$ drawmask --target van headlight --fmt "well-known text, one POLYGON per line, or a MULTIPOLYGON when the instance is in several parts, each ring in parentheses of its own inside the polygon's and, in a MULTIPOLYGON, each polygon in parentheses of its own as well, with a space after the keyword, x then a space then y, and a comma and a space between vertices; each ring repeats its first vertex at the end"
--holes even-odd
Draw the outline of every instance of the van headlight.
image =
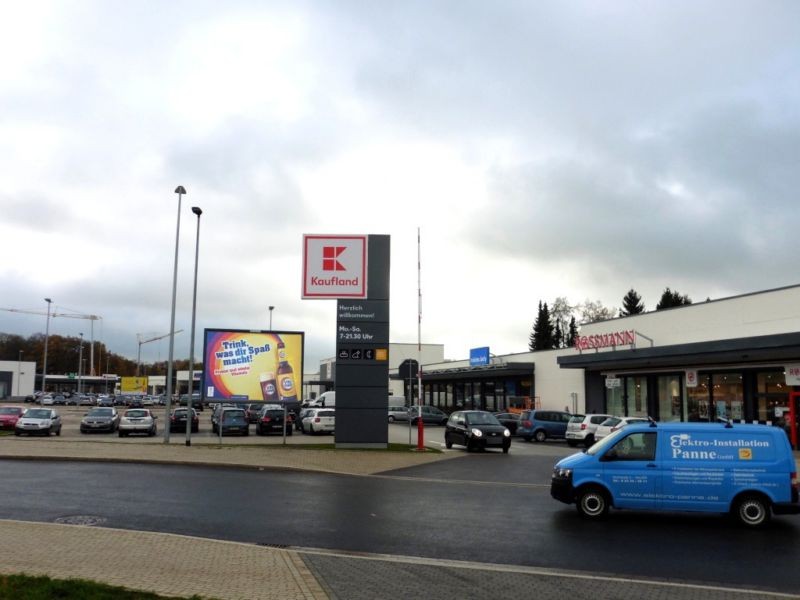
POLYGON ((566 468, 554 467, 553 477, 562 478, 566 479, 571 477, 572 473, 572 469, 566 468))
POLYGON ((511 434, 509 430, 507 429, 505 429, 503 433, 504 437, 510 437, 511 434))
POLYGON ((483 434, 481 430, 480 429, 472 428, 471 431, 472 436, 480 438, 483 434))

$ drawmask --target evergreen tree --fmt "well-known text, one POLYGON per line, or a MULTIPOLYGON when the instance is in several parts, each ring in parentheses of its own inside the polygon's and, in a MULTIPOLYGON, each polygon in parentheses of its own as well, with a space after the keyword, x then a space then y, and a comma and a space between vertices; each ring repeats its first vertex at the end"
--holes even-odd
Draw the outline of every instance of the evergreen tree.
POLYGON ((564 339, 564 335, 561 329, 560 321, 556 321, 554 330, 554 334, 553 345, 552 347, 557 349, 563 347, 564 339))
POLYGON ((692 304, 692 302, 688 295, 682 295, 676 291, 672 292, 668 286, 664 291, 659 302, 656 306, 656 310, 660 310, 668 308, 692 304))
POLYGON ((574 347, 577 336, 577 327, 574 315, 570 319, 568 332, 566 338, 566 347, 574 347))
POLYGON ((642 313, 646 310, 641 297, 632 287, 623 298, 622 305, 619 314, 620 317, 633 315, 642 313))
POLYGON ((540 301, 536 320, 534 324, 532 337, 533 347, 531 351, 551 349, 554 347, 554 341, 553 326, 550 317, 549 310, 547 304, 540 301))

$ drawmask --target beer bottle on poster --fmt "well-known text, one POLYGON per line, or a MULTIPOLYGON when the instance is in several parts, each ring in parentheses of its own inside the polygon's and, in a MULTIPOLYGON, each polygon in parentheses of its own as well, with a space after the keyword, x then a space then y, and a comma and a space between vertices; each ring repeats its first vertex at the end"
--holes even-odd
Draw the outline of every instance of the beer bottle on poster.
POLYGON ((279 402, 280 398, 277 387, 277 383, 275 373, 270 372, 260 374, 260 382, 263 400, 266 402, 279 402))
POLYGON ((295 388, 294 375, 293 370, 287 359, 286 354, 285 345, 282 340, 277 343, 278 362, 277 375, 278 391, 281 402, 297 402, 297 397, 295 388))

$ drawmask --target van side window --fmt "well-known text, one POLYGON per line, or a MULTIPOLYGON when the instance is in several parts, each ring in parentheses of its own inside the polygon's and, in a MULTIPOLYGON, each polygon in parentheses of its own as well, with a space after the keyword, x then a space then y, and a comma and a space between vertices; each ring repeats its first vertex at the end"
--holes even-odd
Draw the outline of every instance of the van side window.
POLYGON ((646 461, 655 459, 656 443, 656 433, 646 432, 636 432, 625 437, 608 450, 604 457, 608 460, 625 461, 646 461))

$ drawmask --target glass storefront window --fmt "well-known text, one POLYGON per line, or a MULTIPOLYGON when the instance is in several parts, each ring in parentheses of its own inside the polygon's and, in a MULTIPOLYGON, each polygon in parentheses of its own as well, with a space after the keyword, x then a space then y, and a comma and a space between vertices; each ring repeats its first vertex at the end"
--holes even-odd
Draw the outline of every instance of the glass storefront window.
POLYGON ((687 421, 709 421, 709 411, 710 395, 709 393, 710 379, 709 375, 698 375, 698 382, 696 386, 686 388, 687 396, 687 421))
POLYGON ((682 390, 682 378, 678 375, 658 376, 657 382, 659 409, 659 420, 664 421, 679 421, 683 420, 683 416, 684 404, 682 390))
POLYGON ((624 416, 624 391, 622 387, 606 388, 606 413, 617 416, 624 416))
POLYGON ((712 395, 714 411, 710 411, 710 416, 711 420, 718 418, 737 420, 741 420, 744 418, 743 401, 743 394, 742 373, 724 373, 712 375, 712 380, 713 390, 712 395))
POLYGON ((483 383, 484 397, 484 410, 492 412, 496 412, 497 410, 496 406, 495 383, 494 381, 487 381, 483 383))
POLYGON ((789 398, 788 394, 790 390, 785 381, 785 373, 781 370, 771 372, 761 372, 756 374, 757 387, 756 400, 757 420, 763 423, 778 424, 789 410, 789 398))
POLYGON ((637 377, 630 376, 625 378, 627 397, 627 416, 644 417, 648 416, 647 389, 647 378, 643 376, 637 377))

